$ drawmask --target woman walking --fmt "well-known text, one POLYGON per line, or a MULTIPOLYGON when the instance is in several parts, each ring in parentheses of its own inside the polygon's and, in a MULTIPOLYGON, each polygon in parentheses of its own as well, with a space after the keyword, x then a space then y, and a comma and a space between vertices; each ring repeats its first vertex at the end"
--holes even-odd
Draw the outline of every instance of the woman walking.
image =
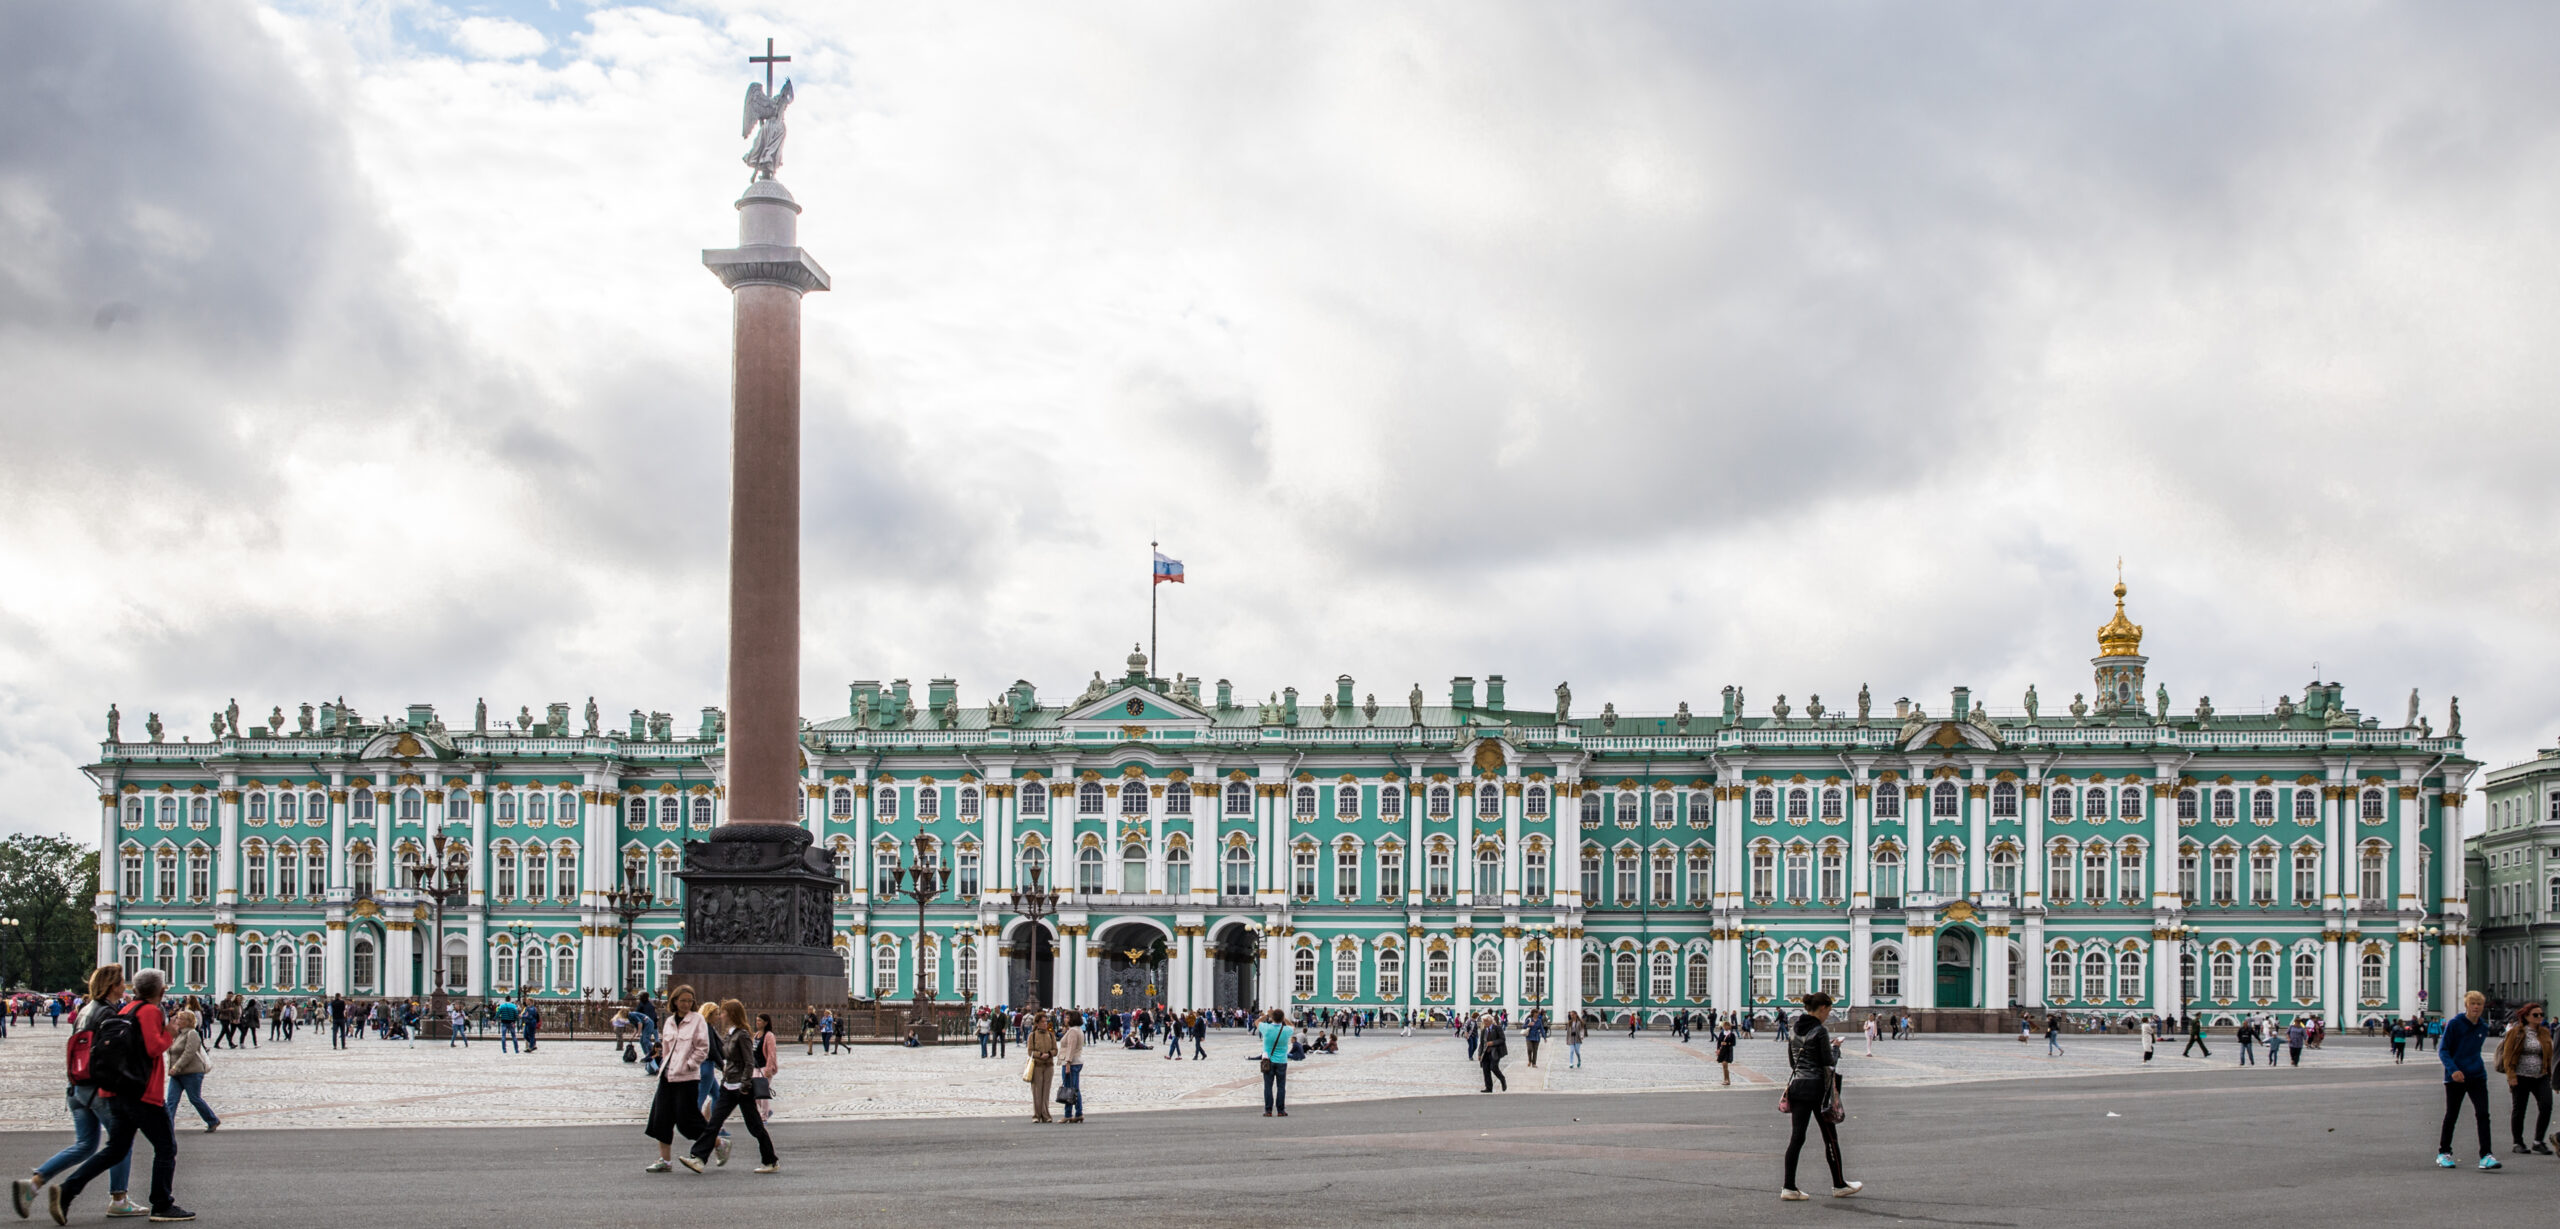
POLYGON ((1058 1038, 1056 1056, 1059 1071, 1058 1104, 1063 1113, 1063 1122, 1078 1124, 1084 1122, 1084 1098, 1080 1084, 1087 1036, 1072 1016, 1058 1038))
POLYGON ((1585 1015, 1578 1009, 1568 1013, 1565 1025, 1565 1036, 1568 1052, 1568 1069, 1579 1069, 1582 1065, 1582 1046, 1587 1036, 1588 1026, 1585 1015))
POLYGON ((710 1053, 709 1029, 697 1007, 698 995, 691 985, 678 985, 668 995, 668 1017, 660 1032, 660 1069, 644 1134, 657 1143, 658 1157, 644 1172, 665 1173, 672 1169, 672 1139, 679 1133, 691 1142, 706 1135, 698 1085, 701 1066, 710 1053))
POLYGON ((164 1056, 174 1041, 161 1005, 167 976, 156 968, 144 968, 132 980, 132 1000, 113 1010, 112 1016, 130 1018, 140 1051, 151 1060, 139 1089, 116 1090, 102 1080, 97 1093, 109 1116, 107 1144, 60 1183, 48 1188, 48 1210, 58 1224, 67 1223, 68 1208, 91 1180, 129 1158, 136 1133, 150 1140, 154 1151, 150 1211, 153 1221, 187 1221, 195 1216, 175 1203, 173 1191, 176 1160, 175 1138, 165 1100, 167 1077, 164 1056))
POLYGON ((1798 1161, 1810 1122, 1818 1122, 1836 1198, 1854 1196, 1864 1183, 1848 1181, 1844 1176, 1836 1129, 1840 1116, 1837 1046, 1824 1026, 1833 1004, 1830 996, 1817 990, 1803 998, 1804 1011, 1796 1017, 1787 1039, 1790 1079, 1785 1095, 1787 1108, 1792 1120, 1792 1134, 1785 1156, 1785 1174, 1780 1199, 1799 1202, 1810 1197, 1797 1186, 1798 1161))
POLYGON ((716 1104, 703 1130, 681 1162, 690 1170, 700 1174, 720 1143, 719 1130, 732 1112, 739 1113, 759 1148, 760 1163, 754 1172, 767 1175, 778 1171, 778 1157, 754 1096, 756 1074, 762 1062, 761 1042, 748 1025, 747 1012, 738 1000, 729 998, 703 1014, 717 1012, 710 1038, 710 1058, 718 1088, 716 1104))
MULTIPOLYGON (((1723 1086, 1731 1086, 1731 1067, 1734 1061, 1739 1038, 1730 1019, 1728 1018, 1718 1026, 1713 1036, 1715 1059, 1721 1069, 1723 1086)), ((1871 1036, 1874 1027, 1871 1019, 1868 1028, 1871 1036)))
MULTIPOLYGON (((112 1128, 112 1106, 100 1098, 94 1085, 71 1084, 66 1087, 66 1105, 73 1119, 75 1141, 35 1168, 31 1178, 14 1181, 12 1192, 13 1208, 21 1218, 28 1217, 46 1182, 86 1160, 102 1147, 112 1128)), ((89 977, 86 1002, 72 1017, 74 1036, 102 1015, 113 1014, 125 997, 125 983, 120 964, 99 966, 89 977)), ((131 1217, 145 1215, 147 1210, 129 1201, 130 1155, 111 1167, 109 1217, 131 1217)))
POLYGON ((1293 1033, 1284 1012, 1276 1008, 1270 1010, 1260 1028, 1261 1064, 1266 1117, 1286 1117, 1286 1087, 1293 1033))
POLYGON ((179 1099, 182 1092, 198 1114, 208 1134, 218 1129, 221 1120, 202 1097, 202 1080, 211 1067, 200 1036, 195 1029, 197 1019, 192 1011, 180 1010, 173 1016, 174 1038, 166 1057, 169 1079, 164 1098, 173 1123, 179 1108, 179 1099))
POLYGON ((1057 1038, 1052 1031, 1049 1013, 1044 1011, 1037 1014, 1026 1047, 1028 1058, 1024 1079, 1031 1084, 1033 1123, 1048 1124, 1053 1122, 1049 1106, 1050 1083, 1058 1050, 1057 1038))
POLYGON ((761 1013, 757 1017, 757 1042, 759 1062, 754 1081, 757 1113, 769 1124, 772 1119, 770 1106, 772 1081, 778 1070, 778 1042, 770 1015, 761 1013))
POLYGON ((2542 1006, 2530 1002, 2519 1009, 2500 1046, 2496 1067, 2505 1077, 2511 1093, 2510 1132, 2514 1152, 2552 1154, 2552 1147, 2546 1142, 2552 1111, 2553 1035, 2546 1025, 2542 1006), (2536 1126, 2530 1137, 2522 1131, 2528 1103, 2537 1107, 2536 1126))

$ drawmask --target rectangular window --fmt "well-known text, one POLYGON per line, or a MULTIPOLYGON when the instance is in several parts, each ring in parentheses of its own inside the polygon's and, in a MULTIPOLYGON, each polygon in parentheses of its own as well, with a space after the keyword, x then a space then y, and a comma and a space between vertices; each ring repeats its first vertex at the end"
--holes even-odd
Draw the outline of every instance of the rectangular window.
POLYGON ((980 817, 981 811, 980 795, 976 789, 963 789, 958 795, 958 818, 965 820, 974 820, 980 817))
POLYGON ((1480 902, 1498 901, 1502 893, 1502 863, 1500 850, 1488 847, 1478 851, 1473 893, 1480 902))
POLYGON ((1449 955, 1444 951, 1434 951, 1427 956, 1425 991, 1428 998, 1436 1000, 1444 1000, 1450 997, 1452 987, 1449 955))
POLYGON ((2214 904, 2227 905, 2234 901, 2236 893, 2237 858, 2234 853, 2226 849, 2218 849, 2212 853, 2212 899, 2214 904))
POLYGON ((2148 897, 2148 891, 2144 876, 2145 867, 2144 852, 2142 846, 2129 844, 2119 848, 2117 864, 2118 870, 2118 890, 2120 898, 2127 903, 2141 903, 2148 897))
POLYGON ((1404 862, 1401 850, 1397 848, 1382 848, 1379 855, 1380 894, 1382 899, 1393 901, 1402 899, 1406 892, 1404 873, 1404 862))
POLYGON ((1337 850, 1335 889, 1337 899, 1345 901, 1355 900, 1359 897, 1360 859, 1357 847, 1345 846, 1337 850))
POLYGON ((2254 903, 2272 904, 2275 898, 2276 878, 2276 856, 2272 849, 2262 849, 2251 852, 2251 897, 2254 903))
POLYGON ((1668 907, 1676 902, 1677 857, 1669 850, 1659 850, 1654 854, 1653 877, 1653 901, 1657 907, 1668 907))
POLYGON ((122 873, 121 896, 128 900, 140 900, 144 894, 144 880, 143 857, 140 853, 129 851, 123 854, 121 860, 122 873))
POLYGON ((1799 847, 1786 852, 1786 895, 1788 900, 1802 900, 1811 897, 1811 852, 1799 847))
POLYGON ((2386 903, 2388 898, 2385 856, 2380 850, 2367 850, 2361 860, 2359 886, 2362 907, 2373 908, 2386 903))
POLYGON ((1531 849, 1524 855, 1524 895, 1532 901, 1544 901, 1549 894, 1549 855, 1542 849, 1531 849))
POLYGON ((1450 897, 1453 891, 1451 859, 1448 851, 1443 847, 1435 847, 1427 853, 1427 877, 1426 894, 1430 899, 1444 900, 1450 897))
POLYGON ((2047 900, 2056 903, 2069 902, 2073 897, 2073 884, 2075 860, 2069 848, 2058 845, 2050 852, 2049 871, 2044 893, 2047 900))
POLYGON ((1313 848, 1300 848, 1294 852, 1292 863, 1293 867, 1292 895, 1300 900, 1312 900, 1316 894, 1316 854, 1313 848))
POLYGON ((2178 859, 2178 890, 2185 905, 2194 905, 2198 898, 2198 855, 2192 847, 2181 849, 2178 859))
MULTIPOLYGON (((264 851, 251 851, 245 858, 245 877, 244 894, 251 899, 265 898, 269 879, 268 861, 264 851)), ((252 979, 259 982, 264 979, 252 979)))
POLYGON ((178 898, 179 870, 178 858, 175 851, 163 848, 155 859, 157 874, 157 900, 164 902, 174 901, 178 898))
POLYGON ((1045 816, 1048 798, 1047 785, 1037 782, 1029 782, 1022 785, 1019 792, 1019 813, 1024 816, 1045 816))
POLYGON ((1898 856, 1889 855, 1877 857, 1873 867, 1874 884, 1873 893, 1877 908, 1891 909, 1899 907, 1902 883, 1902 870, 1898 856))
POLYGON ((1826 846, 1820 855, 1820 897, 1825 900, 1839 900, 1845 898, 1845 861, 1837 848, 1826 846))
POLYGON ((1888 781, 1875 787, 1873 797, 1873 809, 1876 818, 1900 818, 1902 798, 1900 785, 1888 781))
POLYGON ((1390 785, 1380 790, 1378 794, 1378 813, 1381 819, 1390 820, 1397 820, 1402 818, 1404 807, 1404 791, 1400 786, 1390 785))
POLYGON ((1616 899, 1622 903, 1632 905, 1637 901, 1639 889, 1639 865, 1636 855, 1631 851, 1620 851, 1616 858, 1616 899))
POLYGON ((980 895, 979 855, 976 850, 964 848, 957 853, 955 891, 960 898, 974 898, 980 895))
POLYGON ((1581 859, 1581 893, 1586 903, 1595 903, 1604 900, 1602 860, 1596 851, 1586 850, 1581 859))
POLYGON ((1765 845, 1752 850, 1750 871, 1751 879, 1751 894, 1755 900, 1765 903, 1775 898, 1775 855, 1773 850, 1765 845))
POLYGON ((875 851, 875 863, 874 894, 883 897, 895 895, 900 869, 899 861, 895 851, 883 849, 875 851))

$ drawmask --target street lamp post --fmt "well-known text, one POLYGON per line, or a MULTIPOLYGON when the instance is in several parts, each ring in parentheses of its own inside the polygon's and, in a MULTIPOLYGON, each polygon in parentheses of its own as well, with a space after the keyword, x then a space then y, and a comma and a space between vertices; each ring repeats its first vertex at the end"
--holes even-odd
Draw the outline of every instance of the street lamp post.
POLYGON ((1040 868, 1035 865, 1027 868, 1028 887, 1012 892, 1010 902, 1012 909, 1029 923, 1026 929, 1026 962, 1029 1005, 1038 1010, 1043 1005, 1037 963, 1037 951, 1027 947, 1040 936, 1042 920, 1055 913, 1058 893, 1042 888, 1040 868))
POLYGON ((448 986, 442 930, 444 913, 451 901, 469 891, 470 851, 467 844, 439 833, 432 838, 432 858, 424 863, 411 865, 416 890, 432 902, 432 942, 434 946, 434 983, 429 999, 429 1012, 432 1024, 441 1025, 446 1022, 448 986))
POLYGON ((892 890, 915 901, 918 911, 918 923, 915 934, 915 980, 911 1024, 921 1028, 929 1021, 935 992, 928 980, 929 969, 925 954, 925 917, 928 903, 940 894, 948 878, 938 863, 920 858, 915 863, 891 874, 892 890), (903 879, 905 887, 898 887, 903 879))
POLYGON ((632 994, 629 972, 629 947, 635 922, 657 908, 655 895, 646 885, 639 860, 633 859, 624 861, 620 886, 605 893, 605 901, 620 921, 615 984, 620 988, 617 997, 632 994))
POLYGON ((5 995, 8 983, 5 973, 6 938, 14 936, 20 924, 17 918, 0 915, 0 1037, 7 1036, 7 1018, 14 1010, 16 1003, 5 995))

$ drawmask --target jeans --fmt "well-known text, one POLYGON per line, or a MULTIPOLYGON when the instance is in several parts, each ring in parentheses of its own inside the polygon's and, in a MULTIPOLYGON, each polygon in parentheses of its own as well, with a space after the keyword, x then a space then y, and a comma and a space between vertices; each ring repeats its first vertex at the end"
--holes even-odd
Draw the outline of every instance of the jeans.
POLYGON ((106 1146, 90 1157, 60 1185, 64 1202, 67 1207, 99 1172, 108 1172, 128 1161, 136 1133, 148 1139, 154 1150, 149 1206, 154 1210, 172 1206, 177 1146, 169 1115, 137 1098, 132 1105, 114 1107, 106 1146))
MULTIPOLYGON (((99 1099, 94 1088, 71 1086, 67 1091, 66 1104, 71 1114, 75 1131, 74 1142, 35 1168, 35 1174, 46 1181, 72 1168, 97 1150, 112 1127, 113 1113, 112 1098, 99 1099)), ((114 1165, 110 1174, 111 1191, 121 1193, 129 1189, 130 1156, 114 1165)))
POLYGON ((1068 1119, 1081 1119, 1084 1114, 1084 1100, 1081 1089, 1080 1076, 1085 1064, 1079 1063, 1063 1064, 1059 1087, 1059 1107, 1068 1119))
POLYGON ((2239 1066, 2254 1065, 2254 1049, 2250 1044, 2244 1043, 2239 1046, 2239 1066))
POLYGON ((986 1032, 980 1031, 977 1035, 977 1041, 982 1059, 990 1057, 990 1038, 986 1032))
POLYGON ((332 1020, 332 1049, 342 1049, 347 1047, 348 1029, 344 1020, 332 1020))
POLYGON ((2519 1077, 2510 1087, 2511 1095, 2510 1136, 2519 1148, 2543 1139, 2549 1132, 2553 1100, 2551 1076, 2547 1073, 2536 1077, 2519 1077), (2535 1130, 2529 1137, 2522 1130, 2528 1104, 2536 1105, 2537 1111, 2535 1130))
POLYGON ((1266 1114, 1285 1113, 1286 1089, 1288 1064, 1284 1062, 1273 1062, 1263 1071, 1263 1090, 1266 1114))
POLYGON ((1794 1085, 1790 1089, 1791 1138, 1785 1154, 1784 1190, 1796 1190, 1799 1157, 1806 1139, 1808 1122, 1818 1124, 1824 1147, 1824 1153, 1835 1188, 1846 1186, 1835 1123, 1820 1120, 1819 1112, 1825 1098, 1815 1093, 1813 1084, 1800 1085, 1808 1095, 1797 1096, 1794 1085))
POLYGON ((208 1127, 219 1125, 220 1117, 203 1099, 201 1090, 205 1072, 170 1076, 165 1098, 169 1115, 174 1122, 179 1108, 181 1092, 208 1127))
POLYGON ((2447 1080, 2444 1085, 2446 1106, 2440 1132, 2439 1153, 2450 1153, 2455 1129, 2463 1102, 2467 1098, 2471 1103, 2476 1121, 2480 1156, 2493 1156, 2492 1137, 2486 1085, 2483 1079, 2467 1073, 2460 1082, 2447 1080))
POLYGON ((1568 1068, 1578 1068, 1582 1065, 1581 1056, 1581 1042, 1568 1042, 1568 1068))
POLYGON ((501 1053, 507 1052, 512 1048, 521 1053, 521 1045, 518 1037, 517 1024, 513 1021, 500 1019, 500 1045, 501 1053))

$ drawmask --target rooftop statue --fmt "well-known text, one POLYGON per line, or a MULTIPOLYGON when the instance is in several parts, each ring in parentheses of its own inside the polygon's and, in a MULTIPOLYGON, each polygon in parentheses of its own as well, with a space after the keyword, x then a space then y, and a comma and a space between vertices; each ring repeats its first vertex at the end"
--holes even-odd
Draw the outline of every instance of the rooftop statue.
POLYGON ((2461 738, 2461 715, 2458 695, 2450 699, 2448 725, 2444 737, 2455 739, 2461 738))
POLYGON ((1866 723, 1870 717, 1872 701, 1868 685, 1862 683, 1858 696, 1858 719, 1861 724, 1866 723))
POLYGON ((120 742, 119 730, 120 720, 120 715, 115 705, 111 704, 110 709, 107 715, 107 734, 106 741, 111 743, 120 742))

